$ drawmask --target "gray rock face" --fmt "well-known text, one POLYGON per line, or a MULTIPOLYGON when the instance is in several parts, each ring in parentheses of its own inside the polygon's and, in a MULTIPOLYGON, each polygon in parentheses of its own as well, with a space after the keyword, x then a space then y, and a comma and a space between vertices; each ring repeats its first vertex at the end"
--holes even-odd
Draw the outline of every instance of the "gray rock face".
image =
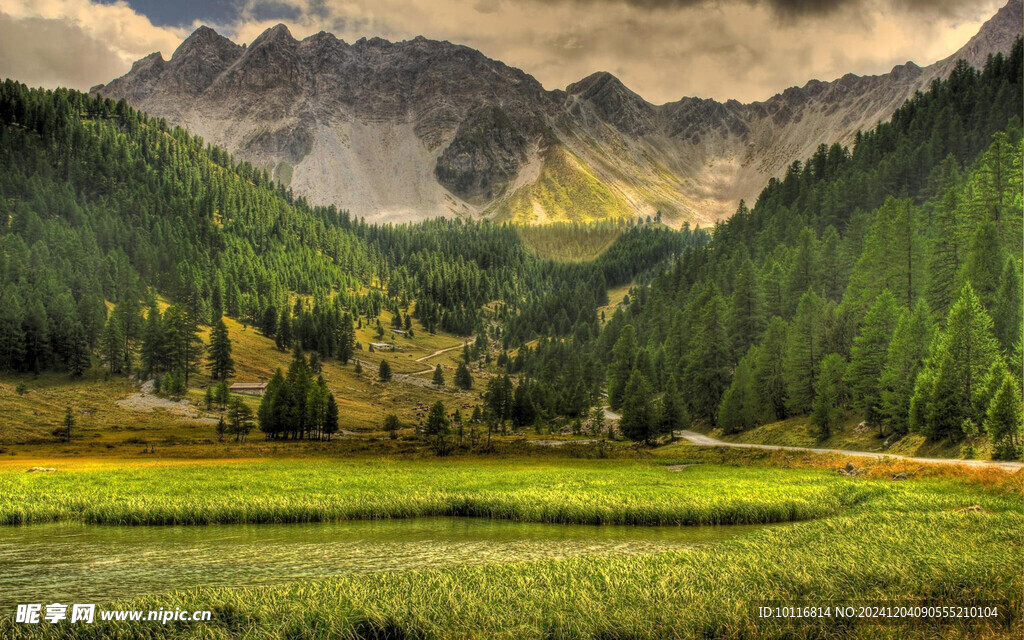
POLYGON ((792 160, 809 157, 820 143, 851 142, 856 132, 888 118, 904 101, 935 78, 947 75, 959 57, 978 67, 990 53, 1008 51, 1022 27, 1021 0, 1011 0, 955 55, 924 68, 909 62, 879 76, 846 75, 830 83, 814 80, 760 102, 745 104, 689 97, 663 105, 651 105, 609 73, 598 72, 560 91, 546 91, 533 77, 467 47, 421 38, 396 43, 373 37, 348 44, 323 31, 298 42, 282 24, 268 30, 245 48, 201 26, 165 61, 159 52, 138 60, 127 75, 94 89, 187 128, 266 170, 315 203, 334 203, 370 220, 409 220, 441 215, 486 215, 534 221, 661 213, 671 222, 707 224, 732 214, 741 198, 754 199, 769 177, 781 175, 792 160), (579 194, 596 192, 601 196, 587 205, 600 210, 573 211, 579 194))

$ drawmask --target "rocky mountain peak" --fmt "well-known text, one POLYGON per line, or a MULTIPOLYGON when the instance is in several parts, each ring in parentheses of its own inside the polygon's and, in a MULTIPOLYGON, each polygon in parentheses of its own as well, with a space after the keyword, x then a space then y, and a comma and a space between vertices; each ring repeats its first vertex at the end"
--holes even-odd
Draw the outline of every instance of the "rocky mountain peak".
POLYGON ((278 24, 266 30, 255 39, 250 45, 249 50, 255 50, 262 47, 286 47, 298 43, 293 37, 286 25, 279 23, 278 24))
POLYGON ((692 97, 657 106, 649 103, 609 72, 596 72, 562 90, 547 91, 533 76, 465 46, 421 37, 395 43, 375 36, 348 44, 325 31, 297 41, 282 23, 268 29, 245 48, 203 26, 191 34, 166 62, 158 52, 136 62, 129 74, 94 89, 185 127, 262 168, 315 203, 330 203, 375 220, 409 220, 441 215, 486 215, 523 221, 572 220, 662 213, 668 222, 709 224, 732 213, 741 197, 752 202, 770 177, 780 175, 793 159, 809 157, 820 144, 850 143, 857 131, 889 118, 895 109, 934 78, 947 75, 958 57, 979 68, 989 54, 1009 51, 1021 29, 1021 0, 1010 0, 961 51, 950 58, 922 68, 910 61, 875 77, 849 74, 830 82, 814 80, 751 104, 692 97))
MULTIPOLYGON (((655 116, 655 107, 627 87, 615 76, 608 72, 603 71, 594 73, 579 81, 568 86, 566 92, 572 100, 584 103, 599 119, 633 135, 649 132, 655 124, 651 121, 655 116)), ((584 115, 584 109, 576 109, 577 113, 584 115)))
POLYGON ((205 59, 214 59, 219 61, 230 58, 236 58, 244 51, 243 47, 222 36, 212 29, 206 26, 200 26, 187 38, 179 46, 173 54, 171 60, 176 61, 184 58, 196 56, 205 59))

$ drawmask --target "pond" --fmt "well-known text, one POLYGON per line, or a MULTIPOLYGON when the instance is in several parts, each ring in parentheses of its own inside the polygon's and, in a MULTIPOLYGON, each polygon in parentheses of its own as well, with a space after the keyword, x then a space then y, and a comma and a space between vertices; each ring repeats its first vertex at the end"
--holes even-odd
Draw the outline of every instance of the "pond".
POLYGON ((54 524, 0 527, 0 611, 17 603, 102 602, 121 597, 158 593, 196 586, 253 586, 345 574, 404 570, 592 555, 642 554, 691 548, 746 534, 763 526, 645 527, 543 524, 469 518, 424 518, 400 520, 350 521, 311 524, 130 527, 72 524, 54 524))

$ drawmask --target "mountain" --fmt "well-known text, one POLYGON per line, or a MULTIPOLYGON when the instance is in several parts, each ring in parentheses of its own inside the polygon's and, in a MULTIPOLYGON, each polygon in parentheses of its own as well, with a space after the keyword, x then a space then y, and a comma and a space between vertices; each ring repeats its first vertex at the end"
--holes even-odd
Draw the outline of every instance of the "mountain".
POLYGON ((689 97, 662 105, 650 104, 609 73, 598 72, 561 90, 547 91, 532 76, 463 46, 418 37, 401 43, 372 38, 349 44, 324 32, 296 41, 282 24, 267 30, 248 46, 235 44, 207 27, 200 27, 165 61, 158 52, 137 61, 127 75, 92 90, 109 97, 126 99, 136 107, 181 126, 269 171, 273 178, 317 204, 336 204, 370 220, 409 220, 443 215, 482 216, 536 223, 661 214, 671 223, 693 222, 705 225, 732 215, 741 197, 752 201, 770 177, 782 175, 793 158, 809 157, 820 144, 850 143, 857 132, 887 119, 909 96, 950 72, 958 58, 980 67, 990 53, 1007 52, 1022 29, 1022 0, 1010 0, 962 49, 949 58, 923 68, 909 62, 879 76, 846 75, 830 83, 814 80, 759 102, 747 104, 689 97))

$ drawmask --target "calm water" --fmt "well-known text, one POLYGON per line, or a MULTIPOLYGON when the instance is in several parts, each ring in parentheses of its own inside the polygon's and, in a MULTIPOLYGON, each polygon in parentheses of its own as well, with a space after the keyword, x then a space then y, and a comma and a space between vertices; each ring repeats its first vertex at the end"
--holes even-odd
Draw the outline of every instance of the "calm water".
POLYGON ((422 519, 341 522, 316 524, 131 527, 61 524, 0 527, 0 605, 5 609, 19 602, 102 602, 119 597, 156 593, 196 586, 249 586, 336 575, 577 556, 638 554, 690 548, 749 533, 761 527, 641 527, 554 525, 467 518, 428 518, 422 519))

